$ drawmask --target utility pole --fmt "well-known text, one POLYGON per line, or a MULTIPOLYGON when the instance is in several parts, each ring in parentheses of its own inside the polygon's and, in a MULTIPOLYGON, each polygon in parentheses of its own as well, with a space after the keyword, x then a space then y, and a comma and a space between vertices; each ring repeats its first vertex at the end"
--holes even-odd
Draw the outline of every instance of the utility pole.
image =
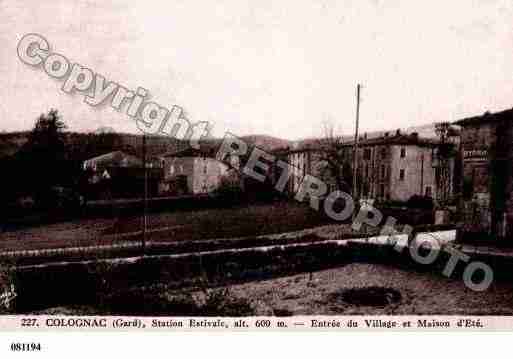
POLYGON ((148 199, 148 180, 147 161, 146 134, 143 134, 143 160, 144 182, 144 187, 143 210, 143 217, 142 240, 142 256, 145 256, 146 250, 147 221, 148 199))
POLYGON ((421 157, 421 172, 420 185, 420 189, 419 194, 420 196, 424 196, 425 195, 424 190, 424 155, 422 152, 421 157))
POLYGON ((358 161, 357 156, 358 152, 359 130, 359 123, 360 101, 360 96, 361 86, 359 83, 357 86, 357 103, 356 112, 355 135, 354 139, 353 158, 353 192, 352 190, 353 199, 355 202, 358 200, 357 175, 358 161))

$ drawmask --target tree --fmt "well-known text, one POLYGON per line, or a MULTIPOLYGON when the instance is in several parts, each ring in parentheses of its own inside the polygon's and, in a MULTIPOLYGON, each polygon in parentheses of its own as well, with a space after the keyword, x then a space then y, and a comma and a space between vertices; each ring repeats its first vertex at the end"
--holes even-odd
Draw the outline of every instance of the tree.
MULTIPOLYGON (((107 153, 114 151, 121 148, 127 152, 123 145, 123 140, 121 135, 115 132, 115 130, 109 127, 101 127, 94 132, 89 134, 88 134, 86 142, 81 148, 82 152, 79 157, 81 161, 107 153)), ((130 150, 130 154, 133 154, 135 150, 132 147, 130 150)))
POLYGON ((326 182, 330 182, 334 184, 337 190, 344 191, 351 194, 352 184, 352 168, 349 155, 348 157, 348 147, 342 136, 338 136, 334 134, 334 130, 332 125, 328 123, 324 123, 324 137, 317 141, 317 145, 320 150, 319 158, 321 175, 326 182))
POLYGON ((51 109, 47 115, 41 114, 29 136, 28 146, 33 150, 41 150, 46 153, 53 151, 57 151, 61 154, 64 149, 64 143, 65 143, 62 131, 66 128, 66 126, 60 117, 57 110, 51 109))
POLYGON ((23 166, 26 177, 31 179, 31 184, 36 200, 42 201, 46 200, 53 186, 61 185, 70 180, 66 160, 65 139, 63 131, 66 127, 59 115, 57 110, 52 109, 46 114, 41 114, 37 120, 33 129, 29 135, 28 141, 23 149, 23 166))

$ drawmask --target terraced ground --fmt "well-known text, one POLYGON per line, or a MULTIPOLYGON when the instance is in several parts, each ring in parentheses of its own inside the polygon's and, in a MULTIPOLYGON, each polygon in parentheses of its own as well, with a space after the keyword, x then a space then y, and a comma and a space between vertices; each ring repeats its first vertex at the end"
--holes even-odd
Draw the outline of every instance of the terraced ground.
MULTIPOLYGON (((263 235, 295 231, 330 223, 327 219, 304 205, 292 202, 277 202, 270 204, 258 204, 229 208, 166 212, 149 214, 148 219, 148 241, 162 242, 193 241, 212 239, 263 235)), ((117 243, 140 242, 141 238, 141 217, 127 217, 88 219, 78 220, 0 233, 0 252, 19 250, 27 250, 72 247, 106 245, 117 243)))

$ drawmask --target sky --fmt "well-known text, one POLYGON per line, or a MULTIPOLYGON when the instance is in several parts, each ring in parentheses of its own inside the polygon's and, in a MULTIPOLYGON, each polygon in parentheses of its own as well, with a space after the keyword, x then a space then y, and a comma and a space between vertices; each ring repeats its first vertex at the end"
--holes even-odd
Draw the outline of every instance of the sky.
POLYGON ((0 131, 29 130, 40 113, 56 107, 71 131, 92 131, 101 127, 111 127, 118 131, 137 133, 136 123, 123 112, 117 112, 109 106, 94 108, 84 103, 82 93, 67 94, 60 90, 63 82, 51 78, 40 68, 34 68, 21 62, 16 51, 18 43, 26 33, 39 33, 47 39, 52 50, 130 89, 142 87, 148 90, 152 100, 169 109, 174 105, 182 107, 192 122, 209 121, 214 127, 213 135, 222 136, 227 131, 238 135, 265 134, 291 140, 323 135, 324 124, 331 123, 341 135, 353 133, 356 107, 356 84, 362 83, 360 122, 360 131, 404 128, 439 121, 453 121, 466 117, 513 107, 513 2, 509 0, 380 0, 254 1, 232 0, 200 1, 195 0, 137 1, 47 0, 43 2, 24 0, 0 0, 0 131))

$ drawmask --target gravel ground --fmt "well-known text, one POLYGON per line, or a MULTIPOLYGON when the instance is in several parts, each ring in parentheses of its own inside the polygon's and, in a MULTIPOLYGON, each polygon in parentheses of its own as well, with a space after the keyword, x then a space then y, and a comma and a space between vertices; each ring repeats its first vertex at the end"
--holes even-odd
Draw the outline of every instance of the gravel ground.
POLYGON ((294 315, 452 315, 513 315, 513 283, 495 283, 485 292, 475 292, 466 288, 462 280, 450 280, 435 274, 410 272, 382 265, 360 264, 351 264, 341 268, 316 272, 310 282, 308 273, 259 282, 248 283, 231 287, 233 296, 250 299, 258 315, 284 315, 283 313, 294 315), (400 302, 382 308, 347 304, 341 300, 335 300, 332 295, 345 289, 367 287, 370 286, 380 286, 392 288, 399 291, 403 297, 400 302))

